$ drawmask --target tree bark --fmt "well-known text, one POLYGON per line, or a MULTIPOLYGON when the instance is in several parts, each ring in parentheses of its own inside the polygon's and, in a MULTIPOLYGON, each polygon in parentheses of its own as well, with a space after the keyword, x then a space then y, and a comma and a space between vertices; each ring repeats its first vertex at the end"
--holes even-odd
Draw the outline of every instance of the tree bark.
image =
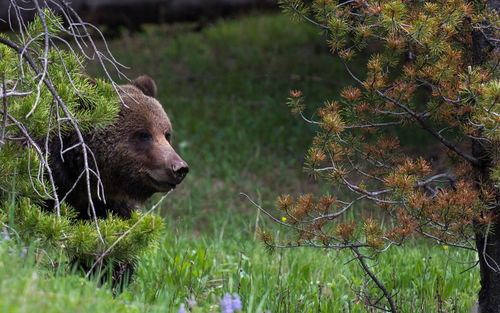
MULTIPOLYGON (((478 252, 480 270, 481 286, 479 293, 479 306, 478 313, 500 313, 500 219, 493 224, 489 225, 487 233, 483 228, 478 230, 476 234, 476 245, 478 252)), ((490 173, 492 164, 491 160, 491 156, 488 152, 490 147, 487 147, 485 143, 476 140, 472 144, 472 154, 479 160, 479 164, 476 168, 477 187, 480 188, 482 184, 492 184, 490 177, 490 173)), ((473 48, 472 50, 474 63, 478 65, 482 64, 485 60, 486 52, 499 48, 497 44, 493 44, 487 40, 485 36, 494 37, 494 32, 485 31, 484 33, 478 32, 473 33, 473 48)), ((491 9, 495 9, 500 12, 500 0, 490 0, 485 3, 491 9)), ((500 217, 500 206, 495 207, 495 214, 500 217)), ((496 202, 499 203, 500 199, 500 195, 497 195, 496 202)))
MULTIPOLYGON (((481 288, 479 292, 479 309, 477 313, 500 313, 500 223, 497 222, 489 227, 489 232, 485 232, 484 227, 478 229, 476 236, 476 246, 478 253, 480 270, 481 288)), ((477 187, 480 188, 483 183, 489 183, 489 173, 491 169, 491 162, 488 157, 487 147, 476 140, 472 146, 472 154, 480 160, 480 164, 477 168, 477 187)), ((500 213, 498 206, 495 210, 497 215, 500 213)))

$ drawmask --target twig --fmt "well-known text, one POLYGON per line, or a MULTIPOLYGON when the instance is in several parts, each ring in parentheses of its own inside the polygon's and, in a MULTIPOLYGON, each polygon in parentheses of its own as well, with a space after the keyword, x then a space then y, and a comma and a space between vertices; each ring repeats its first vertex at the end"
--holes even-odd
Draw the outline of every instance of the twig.
POLYGON ((352 250, 356 255, 359 262, 365 272, 369 275, 372 280, 383 293, 389 304, 391 310, 385 310, 393 313, 397 313, 397 310, 393 301, 393 295, 390 294, 385 286, 373 273, 367 265, 364 259, 367 256, 362 255, 357 248, 353 247, 352 250))

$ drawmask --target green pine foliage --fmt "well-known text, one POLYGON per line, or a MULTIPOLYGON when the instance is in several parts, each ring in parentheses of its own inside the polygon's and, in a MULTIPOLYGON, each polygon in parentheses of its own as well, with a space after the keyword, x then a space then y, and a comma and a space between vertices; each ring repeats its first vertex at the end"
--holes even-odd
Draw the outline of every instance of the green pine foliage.
POLYGON ((62 203, 60 216, 44 210, 39 206, 31 203, 31 198, 18 198, 15 202, 7 201, 2 204, 2 208, 8 209, 0 211, 0 221, 5 225, 11 225, 19 239, 24 242, 37 242, 39 247, 54 255, 60 255, 60 248, 64 248, 69 260, 77 260, 82 263, 91 264, 98 258, 106 252, 105 260, 128 263, 133 262, 148 247, 153 247, 159 235, 164 228, 162 219, 154 215, 135 212, 130 219, 125 220, 109 215, 107 219, 98 221, 99 228, 102 236, 102 241, 94 224, 87 221, 75 221, 76 214, 68 205, 62 203), (129 234, 123 234, 133 226, 133 230, 129 234))
MULTIPOLYGON (((98 229, 93 221, 76 220, 76 213, 68 204, 61 203, 59 216, 49 210, 47 202, 54 194, 44 166, 47 156, 42 150, 48 140, 74 131, 73 126, 47 86, 19 53, 7 45, 0 44, 0 74, 7 90, 14 90, 18 94, 0 100, 0 109, 5 103, 9 116, 4 126, 2 114, 0 121, 5 128, 5 142, 0 147, 0 229, 7 229, 25 243, 34 243, 50 255, 60 256, 62 250, 68 259, 91 264, 97 260, 106 262, 110 260, 131 264, 145 249, 153 246, 163 227, 161 218, 136 212, 131 219, 124 220, 111 215, 106 219, 98 221, 98 229), (41 148, 37 151, 34 142, 41 148)), ((23 53, 34 59, 40 69, 46 68, 46 73, 60 98, 68 108, 82 133, 95 131, 113 123, 121 105, 114 88, 109 82, 99 79, 94 82, 84 73, 84 58, 73 51, 65 51, 52 44, 46 52, 43 37, 44 27, 39 17, 27 26, 28 31, 23 40, 30 43, 23 53), (47 53, 46 65, 41 56, 47 53)), ((60 35, 61 20, 44 10, 48 31, 53 37, 60 35)), ((2 38, 19 43, 23 42, 21 38, 0 34, 2 38)))
POLYGON ((27 148, 17 143, 6 142, 0 151, 0 183, 1 199, 10 199, 14 194, 16 198, 25 197, 32 199, 32 202, 40 204, 44 202, 44 197, 40 196, 45 192, 51 195, 51 189, 43 186, 50 186, 49 182, 43 177, 37 178, 38 171, 39 157, 33 148, 27 148))

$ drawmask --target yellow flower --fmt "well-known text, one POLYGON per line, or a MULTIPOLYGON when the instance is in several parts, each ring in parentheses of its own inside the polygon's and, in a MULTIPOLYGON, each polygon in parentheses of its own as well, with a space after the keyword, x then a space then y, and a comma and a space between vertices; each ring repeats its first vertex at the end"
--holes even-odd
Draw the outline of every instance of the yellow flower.
POLYGON ((443 249, 446 250, 450 247, 447 245, 443 245, 443 249))
POLYGON ((285 221, 286 223, 287 219, 286 217, 282 217, 281 219, 284 223, 285 221))

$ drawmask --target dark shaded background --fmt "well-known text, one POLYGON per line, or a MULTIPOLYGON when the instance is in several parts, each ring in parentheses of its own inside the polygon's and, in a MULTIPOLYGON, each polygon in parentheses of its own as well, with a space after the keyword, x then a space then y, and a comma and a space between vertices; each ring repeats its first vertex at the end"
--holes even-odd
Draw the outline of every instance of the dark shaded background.
MULTIPOLYGON (((104 25, 108 26, 108 30, 113 30, 120 27, 124 27, 130 30, 138 30, 142 24, 149 23, 166 23, 184 21, 200 21, 201 23, 212 20, 218 17, 236 14, 250 10, 274 10, 278 8, 278 0, 74 0, 69 1, 81 16, 84 21, 97 25, 104 25)), ((9 21, 9 11, 12 18, 16 15, 10 9, 9 1, 3 0, 0 3, 0 18, 6 21, 9 21)), ((34 11, 31 9, 23 12, 24 18, 29 19, 33 16, 34 11)), ((7 23, 0 23, 0 30, 7 30, 7 23)), ((19 1, 20 6, 33 7, 30 3, 24 4, 19 1)))

